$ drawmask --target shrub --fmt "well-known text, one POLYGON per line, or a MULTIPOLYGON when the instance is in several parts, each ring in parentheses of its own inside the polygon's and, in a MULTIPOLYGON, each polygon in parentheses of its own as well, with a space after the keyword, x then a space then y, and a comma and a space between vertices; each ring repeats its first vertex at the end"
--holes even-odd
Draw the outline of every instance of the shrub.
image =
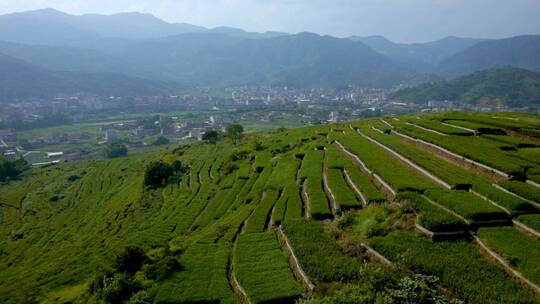
POLYGON ((170 140, 167 138, 163 136, 160 136, 156 138, 156 140, 151 144, 155 146, 166 145, 170 143, 170 140))
POLYGON ((160 258, 155 262, 144 267, 145 272, 148 278, 158 281, 162 281, 167 278, 173 273, 182 269, 181 265, 176 258, 168 254, 160 258))
POLYGON ((127 246, 122 253, 117 256, 114 263, 114 267, 116 271, 123 273, 131 274, 135 274, 141 267, 146 260, 146 256, 143 249, 135 246, 127 246))
POLYGON ((123 143, 119 141, 115 141, 108 143, 104 148, 104 155, 109 158, 116 158, 120 157, 125 156, 128 154, 128 150, 127 146, 123 143))
POLYGON ((123 273, 119 273, 114 275, 113 277, 105 277, 103 280, 103 287, 100 292, 100 298, 106 303, 121 303, 131 298, 132 294, 138 291, 141 287, 139 283, 132 277, 127 274, 123 273))
POLYGON ((208 132, 207 130, 201 138, 209 143, 214 144, 218 142, 222 135, 221 134, 221 133, 215 130, 209 130, 208 132))

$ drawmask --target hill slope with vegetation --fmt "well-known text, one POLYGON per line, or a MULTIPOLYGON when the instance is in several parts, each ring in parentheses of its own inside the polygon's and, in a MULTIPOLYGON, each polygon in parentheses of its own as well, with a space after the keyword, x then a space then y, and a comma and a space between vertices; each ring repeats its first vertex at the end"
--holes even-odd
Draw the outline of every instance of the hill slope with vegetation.
POLYGON ((231 127, 227 138, 183 145, 169 144, 159 151, 109 159, 86 160, 28 169, 0 186, 0 303, 225 303, 338 303, 539 303, 534 287, 540 284, 538 250, 540 187, 540 164, 537 156, 540 145, 540 119, 535 115, 450 113, 438 115, 417 115, 382 118, 243 136, 240 126, 231 127), (476 241, 471 241, 467 233, 479 230, 476 241), (517 271, 533 285, 526 283, 509 271, 517 271), (492 259, 484 248, 501 257, 499 261, 492 259), (471 166, 463 157, 484 166, 471 166), (462 156, 454 158, 444 150, 462 156))
POLYGON ((485 41, 472 46, 446 59, 437 67, 436 72, 446 77, 453 78, 468 74, 476 71, 493 68, 504 67, 511 67, 527 69, 535 71, 540 71, 540 35, 529 35, 527 36, 520 36, 504 39, 485 41))
POLYGON ((55 72, 34 66, 26 62, 0 53, 0 68, 2 72, 0 75, 0 102, 16 98, 37 97, 47 97, 71 94, 87 93, 96 94, 103 96, 117 96, 154 95, 166 92, 170 89, 163 83, 111 73, 89 73, 67 72, 55 72))
POLYGON ((412 88, 399 91, 392 95, 392 97, 410 102, 419 103, 425 103, 430 100, 450 100, 473 104, 480 100, 487 99, 495 102, 500 101, 509 106, 519 106, 536 105, 540 104, 540 73, 533 72, 528 70, 512 68, 500 68, 477 72, 454 80, 420 85, 412 88))

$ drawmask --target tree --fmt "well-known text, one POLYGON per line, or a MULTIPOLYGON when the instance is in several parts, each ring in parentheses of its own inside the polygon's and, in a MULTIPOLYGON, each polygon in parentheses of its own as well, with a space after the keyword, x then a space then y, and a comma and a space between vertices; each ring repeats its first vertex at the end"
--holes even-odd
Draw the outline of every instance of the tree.
POLYGON ((218 131, 214 130, 206 131, 202 138, 204 140, 212 144, 214 144, 220 139, 221 135, 218 131))
POLYGON ((157 188, 163 185, 163 183, 169 179, 174 173, 174 168, 170 165, 161 161, 157 162, 153 162, 148 165, 145 172, 144 181, 145 185, 153 188, 157 188))
POLYGON ((170 140, 167 138, 163 136, 159 136, 153 143, 154 146, 165 145, 170 143, 170 140))
POLYGON ((125 156, 128 154, 128 150, 127 146, 123 143, 119 141, 115 141, 108 143, 104 148, 104 153, 106 157, 111 158, 116 158, 120 157, 125 156))
POLYGON ((244 129, 242 125, 234 124, 232 124, 227 126, 227 135, 232 141, 235 145, 241 139, 243 135, 244 129))

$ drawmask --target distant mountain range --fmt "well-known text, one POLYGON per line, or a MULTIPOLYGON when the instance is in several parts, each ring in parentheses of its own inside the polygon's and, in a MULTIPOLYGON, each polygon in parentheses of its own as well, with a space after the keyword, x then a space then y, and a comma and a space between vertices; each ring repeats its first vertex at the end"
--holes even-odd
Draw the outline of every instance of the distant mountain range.
POLYGON ((507 105, 513 106, 534 105, 540 105, 540 73, 538 73, 527 70, 515 68, 496 68, 478 72, 449 81, 423 84, 411 89, 405 89, 393 94, 392 98, 399 99, 405 101, 423 104, 430 100, 455 100, 470 104, 474 104, 481 100, 500 101, 507 105))
POLYGON ((20 60, 43 73, 82 75, 124 76, 124 84, 131 79, 138 88, 141 80, 148 79, 150 84, 141 88, 156 88, 155 92, 162 92, 163 87, 170 91, 186 86, 202 86, 219 87, 241 85, 281 85, 311 87, 330 87, 346 85, 386 87, 398 84, 416 84, 437 79, 458 77, 476 71, 495 67, 510 66, 540 71, 540 36, 523 36, 499 40, 491 40, 451 37, 428 43, 404 44, 395 43, 379 36, 338 38, 307 33, 292 34, 277 32, 256 33, 228 27, 210 29, 183 23, 168 23, 148 14, 126 13, 111 15, 90 15, 74 16, 51 9, 0 15, 0 53, 20 60))
POLYGON ((56 72, 37 67, 15 58, 0 54, 0 94, 0 102, 11 100, 16 98, 35 97, 48 97, 63 94, 90 93, 105 96, 111 95, 118 96, 126 96, 149 95, 167 91, 168 87, 161 83, 154 81, 126 76, 118 74, 94 73, 56 72))
POLYGON ((464 75, 481 70, 498 67, 508 67, 508 66, 533 70, 540 71, 540 35, 531 35, 527 36, 521 36, 505 39, 481 42, 451 56, 443 61, 436 69, 436 73, 448 78, 452 78, 464 75))
POLYGON ((451 37, 447 37, 433 42, 423 43, 415 43, 411 44, 395 43, 381 36, 372 36, 364 37, 354 36, 349 38, 354 41, 358 41, 367 45, 376 51, 398 62, 407 64, 420 70, 428 71, 445 59, 474 45, 485 40, 481 39, 451 37))

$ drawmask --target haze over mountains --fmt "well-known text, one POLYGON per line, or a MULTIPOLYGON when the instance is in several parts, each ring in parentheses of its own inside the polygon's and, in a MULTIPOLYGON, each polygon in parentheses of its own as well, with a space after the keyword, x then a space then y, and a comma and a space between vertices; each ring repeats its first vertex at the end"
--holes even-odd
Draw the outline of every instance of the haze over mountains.
MULTIPOLYGON (((118 81, 114 74, 125 75, 114 94, 124 95, 135 94, 138 90, 129 90, 133 86, 163 92, 164 87, 172 92, 186 86, 202 86, 219 87, 241 85, 282 85, 308 87, 330 87, 348 85, 371 87, 386 87, 398 84, 414 84, 428 80, 457 77, 483 69, 508 66, 540 71, 540 36, 523 36, 497 40, 450 37, 429 43, 397 44, 379 36, 339 38, 308 33, 291 34, 275 32, 251 33, 239 29, 223 27, 212 29, 181 23, 167 23, 149 14, 129 13, 110 15, 90 15, 74 16, 51 9, 0 15, 0 53, 24 61, 25 66, 41 73, 71 72, 72 82, 83 81, 90 74, 112 81, 118 81), (140 86, 141 78, 151 80, 150 85, 140 86)), ((53 86, 45 92, 64 92, 63 86, 53 86)), ((2 60, 2 70, 12 74, 13 65, 5 65, 2 60)), ((74 85, 75 89, 86 85, 74 85)), ((3 91, 10 89, 3 85, 3 91)))

